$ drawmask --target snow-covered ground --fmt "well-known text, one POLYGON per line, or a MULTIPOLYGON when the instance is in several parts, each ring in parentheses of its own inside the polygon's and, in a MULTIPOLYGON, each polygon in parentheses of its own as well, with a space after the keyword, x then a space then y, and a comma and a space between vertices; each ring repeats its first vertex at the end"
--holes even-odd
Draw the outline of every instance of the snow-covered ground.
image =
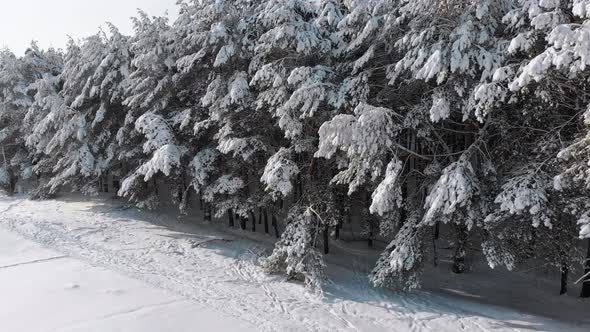
POLYGON ((157 288, 104 268, 91 265, 85 262, 67 256, 25 239, 0 227, 0 330, 13 332, 52 331, 138 331, 195 331, 195 327, 210 331, 256 331, 252 325, 206 307, 200 304, 168 291, 157 288))
MULTIPOLYGON (((263 235, 229 231, 218 225, 191 220, 178 220, 169 213, 153 213, 124 208, 120 201, 103 198, 88 199, 71 196, 56 200, 30 201, 24 197, 10 198, 0 196, 0 244, 0 331, 143 331, 236 330, 303 331, 508 331, 589 331, 588 303, 571 298, 540 296, 540 303, 530 303, 530 312, 516 310, 524 305, 517 295, 502 302, 502 289, 490 297, 472 293, 469 285, 450 284, 444 287, 408 294, 399 294, 369 287, 365 267, 371 264, 365 256, 351 254, 347 259, 353 270, 330 263, 323 297, 319 298, 305 291, 300 283, 286 281, 283 276, 267 276, 260 268, 258 258, 270 250, 272 240, 263 235)), ((480 280, 476 286, 483 289, 494 289, 492 280, 480 280)))

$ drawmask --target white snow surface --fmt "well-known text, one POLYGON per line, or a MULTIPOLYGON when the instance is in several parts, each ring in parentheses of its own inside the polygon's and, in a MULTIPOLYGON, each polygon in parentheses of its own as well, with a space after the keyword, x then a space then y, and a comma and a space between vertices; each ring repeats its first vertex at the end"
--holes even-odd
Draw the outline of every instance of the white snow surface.
MULTIPOLYGON (((73 195, 45 201, 31 201, 24 197, 0 197, 0 327, 4 331, 172 331, 212 330, 304 331, 588 331, 587 303, 575 303, 571 298, 543 304, 550 297, 539 295, 539 304, 550 306, 553 319, 542 313, 525 313, 515 309, 519 301, 509 296, 504 306, 497 306, 493 295, 486 299, 469 293, 469 282, 459 287, 450 283, 436 291, 427 290, 409 294, 395 293, 370 287, 363 266, 373 263, 372 259, 353 249, 344 257, 350 269, 340 266, 335 259, 329 259, 323 299, 307 292, 301 283, 285 281, 285 277, 264 275, 258 257, 268 254, 272 246, 272 237, 225 229, 225 221, 206 223, 194 217, 178 219, 169 212, 147 212, 126 207, 122 201, 105 197, 85 198, 73 195), (567 311, 580 318, 575 321, 559 313, 567 311)), ((345 247, 333 242, 334 252, 344 251, 345 247)), ((485 289, 485 281, 476 286, 485 289)), ((523 292, 519 283, 516 293, 523 292)))
POLYGON ((98 331, 154 332, 165 331, 195 331, 195 327, 210 331, 257 331, 252 325, 219 312, 181 296, 128 277, 108 269, 96 266, 49 249, 0 227, 0 292, 2 296, 0 302, 0 327, 2 331, 22 332, 43 331, 83 332, 98 331))

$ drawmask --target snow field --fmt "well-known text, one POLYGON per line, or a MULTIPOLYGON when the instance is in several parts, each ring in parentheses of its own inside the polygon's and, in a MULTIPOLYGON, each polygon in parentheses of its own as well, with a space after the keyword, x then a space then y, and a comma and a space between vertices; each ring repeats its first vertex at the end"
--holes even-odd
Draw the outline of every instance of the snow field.
MULTIPOLYGON (((521 331, 533 329, 548 331, 587 331, 589 327, 576 323, 565 323, 471 300, 430 292, 396 294, 368 286, 366 274, 353 266, 363 264, 351 257, 353 269, 330 265, 323 299, 305 291, 300 283, 286 281, 284 277, 264 275, 258 259, 270 250, 266 243, 240 237, 235 233, 220 232, 208 224, 191 225, 180 223, 171 216, 124 208, 119 202, 99 198, 84 202, 75 197, 60 200, 32 201, 21 198, 0 198, 0 225, 52 249, 35 251, 20 247, 17 241, 7 241, 5 246, 17 248, 3 253, 0 260, 3 266, 27 261, 60 257, 51 260, 22 266, 26 271, 0 270, 3 285, 30 275, 30 290, 9 315, 16 317, 30 313, 31 298, 35 293, 48 294, 46 298, 41 297, 33 307, 43 313, 36 322, 40 324, 81 324, 67 326, 75 331, 106 328, 111 324, 134 324, 129 329, 139 329, 143 326, 154 326, 151 322, 167 314, 164 324, 176 322, 180 327, 174 331, 202 326, 198 317, 204 307, 214 313, 206 315, 217 325, 219 314, 230 329, 237 330, 254 326, 256 330, 269 331, 521 331), (52 316, 55 301, 64 302, 73 309, 64 308, 61 315, 52 316), (143 289, 137 293, 116 293, 121 290, 143 289), (66 318, 77 315, 79 319, 72 323, 66 318), (88 315, 81 304, 92 306, 88 315), (155 316, 148 313, 162 311, 155 316), (134 279, 146 282, 150 287, 134 279)), ((7 307, 23 294, 15 288, 2 302, 2 307, 7 307)))

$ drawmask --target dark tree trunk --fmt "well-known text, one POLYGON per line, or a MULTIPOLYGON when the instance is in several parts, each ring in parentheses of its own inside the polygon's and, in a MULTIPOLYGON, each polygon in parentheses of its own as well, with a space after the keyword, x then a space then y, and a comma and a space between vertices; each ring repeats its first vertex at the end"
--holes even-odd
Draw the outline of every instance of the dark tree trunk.
POLYGON ((259 207, 258 219, 258 223, 261 224, 262 224, 262 212, 263 208, 261 207, 259 207))
POLYGON ((178 201, 181 202, 183 201, 184 191, 185 190, 181 187, 179 187, 178 190, 178 201))
POLYGON ((440 234, 440 223, 441 222, 437 221, 434 226, 433 239, 432 241, 433 245, 433 264, 436 268, 438 265, 438 255, 436 242, 439 238, 440 234))
POLYGON ((368 247, 370 248, 374 248, 375 242, 374 244, 375 234, 375 227, 374 223, 375 221, 371 215, 370 214, 368 220, 369 226, 368 224, 369 229, 368 240, 368 247))
POLYGON ((440 223, 438 220, 435 224, 434 229, 434 240, 438 240, 440 235, 440 223))
POLYGON ((338 222, 336 225, 334 233, 334 239, 336 240, 340 239, 340 231, 342 227, 343 223, 344 215, 345 211, 344 202, 341 198, 339 201, 339 211, 338 222))
POLYGON ((278 227, 278 222, 275 215, 273 215, 272 218, 272 225, 274 229, 276 238, 279 238, 280 236, 279 230, 278 227))
POLYGON ((438 265, 438 255, 436 242, 438 238, 439 233, 438 230, 438 221, 434 227, 434 228, 432 240, 433 248, 433 263, 434 267, 437 267, 438 265))
POLYGON ((531 238, 526 249, 525 250, 525 257, 528 258, 533 258, 535 254, 535 250, 537 235, 536 229, 534 227, 531 231, 531 238))
POLYGON ((181 196, 180 203, 180 210, 182 215, 186 215, 188 210, 190 207, 190 200, 191 192, 190 188, 184 187, 184 190, 180 190, 181 196))
POLYGON ((242 216, 240 216, 240 226, 242 230, 246 230, 247 219, 249 218, 242 216))
POLYGON ((204 206, 204 219, 207 221, 211 221, 212 219, 212 208, 210 203, 205 203, 204 206))
POLYGON ((270 233, 269 232, 268 211, 267 213, 266 207, 263 211, 264 221, 264 229, 266 234, 270 233))
POLYGON ((113 188, 115 193, 119 193, 118 192, 120 188, 120 180, 116 179, 114 179, 113 182, 113 188))
POLYGON ((18 180, 17 177, 13 176, 11 176, 9 182, 9 189, 8 194, 9 196, 13 196, 15 194, 16 190, 16 185, 18 180))
POLYGON ((567 287, 568 279, 569 269, 567 261, 563 261, 565 262, 562 262, 561 271, 560 291, 560 295, 566 294, 567 292, 567 287))
POLYGON ((324 253, 325 254, 329 254, 329 225, 324 225, 323 234, 324 253))
POLYGON ((346 222, 349 226, 350 224, 349 231, 350 229, 351 238, 353 239, 355 238, 352 225, 352 212, 351 214, 352 206, 350 205, 349 204, 346 208, 346 222))
POLYGON ((374 220, 369 210, 371 203, 372 198, 369 192, 365 190, 365 195, 363 205, 363 218, 367 224, 368 230, 368 237, 367 241, 369 249, 374 247, 374 220))
POLYGON ((456 225, 457 237, 455 252, 453 258, 453 262, 452 271, 458 274, 467 272, 468 268, 466 261, 468 241, 468 231, 466 225, 456 225))
POLYGON ((155 175, 152 179, 152 183, 154 188, 154 192, 156 196, 159 196, 157 182, 155 175))
POLYGON ((234 218, 234 214, 233 209, 231 209, 228 211, 229 223, 229 227, 234 227, 235 225, 234 218))
MULTIPOLYGON (((580 296, 583 298, 590 298, 590 275, 583 280, 582 288, 580 296)), ((588 239, 587 242, 587 253, 586 260, 584 266, 584 274, 588 274, 590 271, 590 239, 588 239)))
POLYGON ((255 215, 254 210, 250 210, 250 214, 252 219, 252 232, 256 232, 256 219, 255 215))
POLYGON ((104 176, 103 179, 103 192, 107 193, 109 192, 109 188, 108 177, 109 172, 107 171, 104 176))

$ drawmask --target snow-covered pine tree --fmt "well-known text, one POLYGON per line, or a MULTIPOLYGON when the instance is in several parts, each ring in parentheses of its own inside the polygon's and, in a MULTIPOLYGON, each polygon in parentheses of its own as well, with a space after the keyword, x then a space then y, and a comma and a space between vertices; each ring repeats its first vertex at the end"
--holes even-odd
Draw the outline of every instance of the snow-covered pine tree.
POLYGON ((187 150, 179 141, 171 124, 172 118, 180 108, 173 87, 173 78, 176 62, 172 44, 172 33, 166 17, 150 17, 140 10, 138 18, 134 18, 135 34, 129 41, 130 45, 129 49, 133 56, 131 63, 132 69, 125 83, 125 97, 123 104, 127 109, 125 120, 116 135, 120 147, 118 158, 129 171, 122 183, 118 195, 132 198, 140 206, 153 208, 159 203, 157 175, 161 173, 173 181, 178 183, 180 176, 180 168, 183 158, 188 161, 187 150))
POLYGON ((407 118, 429 118, 430 124, 424 122, 416 128, 418 137, 431 142, 426 148, 436 161, 449 165, 442 173, 436 184, 430 189, 426 201, 423 225, 434 225, 438 222, 446 222, 446 218, 458 212, 461 217, 452 219, 457 225, 453 270, 459 273, 467 269, 464 262, 468 230, 482 222, 482 210, 479 183, 477 170, 484 170, 483 164, 488 157, 479 146, 486 142, 492 130, 483 130, 494 118, 482 112, 477 112, 475 100, 476 87, 494 73, 495 69, 501 65, 506 44, 497 39, 502 28, 501 18, 510 8, 510 1, 425 1, 392 2, 387 4, 391 10, 384 20, 391 26, 382 37, 393 42, 400 59, 388 67, 387 76, 391 86, 411 86, 417 91, 425 91, 408 110, 407 118), (458 186, 453 186, 452 181, 457 181, 458 186), (401 28, 402 34, 396 33, 401 28))
MULTIPOLYGON (((60 118, 49 133, 53 136, 43 147, 44 158, 57 165, 52 171, 52 178, 47 185, 48 192, 54 193, 66 184, 73 190, 80 190, 87 193, 92 193, 98 190, 97 184, 102 175, 107 172, 115 156, 115 133, 124 117, 121 105, 122 97, 122 83, 127 76, 129 64, 129 55, 126 45, 126 37, 122 36, 114 26, 110 25, 110 37, 101 32, 84 40, 79 47, 72 40, 65 56, 64 68, 60 76, 62 88, 59 94, 63 101, 65 109, 60 118)), ((47 130, 43 120, 34 128, 34 132, 43 133, 47 130)))
POLYGON ((96 187, 95 154, 99 151, 91 145, 98 143, 88 135, 87 119, 91 117, 96 105, 94 98, 97 91, 96 84, 92 78, 96 69, 107 54, 103 36, 97 34, 86 39, 80 46, 71 44, 65 57, 64 67, 60 77, 63 84, 60 95, 63 99, 65 110, 64 115, 56 125, 53 136, 44 148, 45 158, 55 165, 51 179, 48 183, 48 189, 50 193, 55 193, 65 185, 69 185, 72 190, 81 190, 87 192, 96 192, 98 188, 96 187), (89 184, 84 188, 80 188, 78 184, 89 184))
POLYGON ((91 150, 95 155, 95 175, 102 183, 101 191, 110 190, 107 176, 111 174, 115 192, 118 188, 115 183, 125 172, 124 166, 117 158, 119 147, 117 139, 117 133, 126 116, 125 109, 122 104, 124 98, 125 86, 130 70, 131 55, 129 49, 128 37, 121 34, 115 26, 108 24, 109 29, 108 35, 104 37, 106 52, 88 82, 93 85, 87 98, 92 98, 92 107, 87 117, 86 125, 87 141, 91 143, 91 150))
POLYGON ((15 192, 17 181, 28 178, 32 175, 31 163, 28 152, 25 146, 24 135, 21 124, 33 100, 27 93, 27 87, 36 77, 36 68, 25 65, 24 61, 18 58, 8 50, 0 50, 0 187, 11 195, 15 192))
POLYGON ((206 29, 200 33, 204 36, 196 54, 202 54, 197 65, 200 70, 199 75, 206 73, 208 86, 201 96, 201 106, 207 110, 207 126, 213 127, 213 143, 222 155, 224 168, 215 182, 227 180, 243 182, 243 186, 230 193, 225 191, 215 192, 214 188, 221 188, 216 184, 206 190, 208 203, 213 204, 217 215, 227 214, 233 216, 238 215, 242 229, 247 219, 252 220, 252 230, 256 225, 255 211, 264 205, 262 199, 264 195, 260 186, 256 186, 256 179, 260 176, 259 172, 268 158, 267 145, 272 142, 276 132, 273 127, 270 114, 266 112, 257 112, 253 106, 253 99, 249 84, 251 78, 248 71, 257 32, 254 25, 256 3, 248 1, 218 1, 204 5, 197 16, 208 17, 202 23, 206 29))
POLYGON ((280 131, 269 149, 275 154, 268 159, 261 178, 273 200, 293 202, 288 213, 286 228, 276 246, 273 254, 264 265, 272 271, 286 262, 285 268, 287 272, 296 270, 304 276, 308 285, 317 286, 320 282, 322 264, 317 263, 321 256, 317 255, 315 246, 324 243, 324 252, 329 251, 328 243, 330 230, 338 223, 335 213, 336 197, 329 186, 332 165, 328 162, 314 158, 317 144, 317 132, 322 123, 331 117, 329 99, 335 86, 332 81, 335 77, 331 50, 339 43, 332 37, 341 14, 342 3, 335 1, 320 1, 315 3, 301 0, 274 0, 259 4, 255 23, 260 36, 255 46, 249 70, 253 75, 250 85, 256 98, 254 103, 257 112, 265 112, 276 119, 276 124, 280 131), (287 252, 292 242, 303 243, 297 257, 313 257, 313 259, 289 259, 285 261, 282 253, 287 252), (319 240, 309 242, 307 236, 319 240), (298 197, 294 196, 296 186, 298 197))
MULTIPOLYGON (((583 73, 587 62, 577 40, 584 40, 586 11, 584 1, 522 1, 515 2, 514 9, 506 14, 502 21, 507 25, 503 38, 509 42, 503 66, 497 69, 490 80, 479 87, 476 98, 480 108, 494 107, 505 111, 494 111, 505 126, 501 134, 504 139, 509 140, 517 136, 524 145, 510 147, 499 145, 497 149, 499 172, 505 183, 500 195, 496 199, 501 206, 485 221, 497 221, 497 216, 507 214, 514 219, 522 219, 523 211, 527 211, 524 225, 511 222, 498 232, 518 237, 523 236, 532 237, 532 246, 527 249, 532 257, 544 259, 562 270, 561 293, 566 291, 568 270, 579 254, 574 245, 575 224, 573 220, 581 215, 588 204, 585 187, 574 185, 575 173, 576 162, 568 157, 568 144, 576 145, 575 141, 587 99, 583 92, 587 86, 587 75, 583 73), (553 186, 547 177, 556 177, 553 186), (543 219, 546 227, 537 227, 543 219), (560 165, 556 156, 563 161, 560 165)), ((498 224, 491 223, 487 226, 498 230, 498 224)), ((514 248, 501 241, 508 250, 514 248)), ((501 252, 496 245, 495 253, 501 252)))
POLYGON ((29 66, 33 72, 33 81, 26 87, 28 95, 33 96, 33 102, 28 108, 22 122, 23 132, 23 138, 30 154, 32 170, 40 181, 33 194, 33 198, 43 198, 51 194, 48 189, 56 165, 47 156, 46 152, 50 142, 63 123, 67 116, 67 110, 63 98, 60 94, 62 84, 61 75, 65 59, 62 54, 53 50, 41 51, 34 42, 23 57, 24 64, 29 66))
MULTIPOLYGON (((542 262, 562 270, 562 291, 566 290, 568 273, 581 256, 576 238, 589 238, 588 103, 588 1, 524 0, 368 0, 274 0, 270 1, 180 0, 180 17, 171 26, 164 17, 151 18, 141 12, 135 22, 135 35, 126 38, 110 26, 110 31, 85 38, 79 45, 72 41, 64 53, 31 47, 21 59, 5 51, 0 56, 0 185, 13 192, 16 181, 36 173, 40 179, 36 197, 68 188, 90 192, 108 171, 126 177, 119 194, 142 206, 153 207, 160 200, 159 186, 168 184, 174 202, 186 213, 193 192, 200 194, 207 216, 228 214, 230 225, 264 219, 267 233, 271 219, 279 241, 264 265, 269 270, 303 278, 311 288, 320 288, 323 265, 320 246, 329 253, 331 231, 337 235, 343 220, 364 228, 370 244, 380 235, 390 241, 370 276, 374 285, 410 289, 419 287, 421 269, 432 253, 435 259, 439 223, 449 223, 441 239, 454 244, 454 271, 468 270, 467 246, 480 240, 489 265, 513 268, 519 264, 542 262), (359 210, 360 220, 352 217, 350 210, 359 210)), ((590 296, 590 287, 584 287, 583 296, 590 296)))

